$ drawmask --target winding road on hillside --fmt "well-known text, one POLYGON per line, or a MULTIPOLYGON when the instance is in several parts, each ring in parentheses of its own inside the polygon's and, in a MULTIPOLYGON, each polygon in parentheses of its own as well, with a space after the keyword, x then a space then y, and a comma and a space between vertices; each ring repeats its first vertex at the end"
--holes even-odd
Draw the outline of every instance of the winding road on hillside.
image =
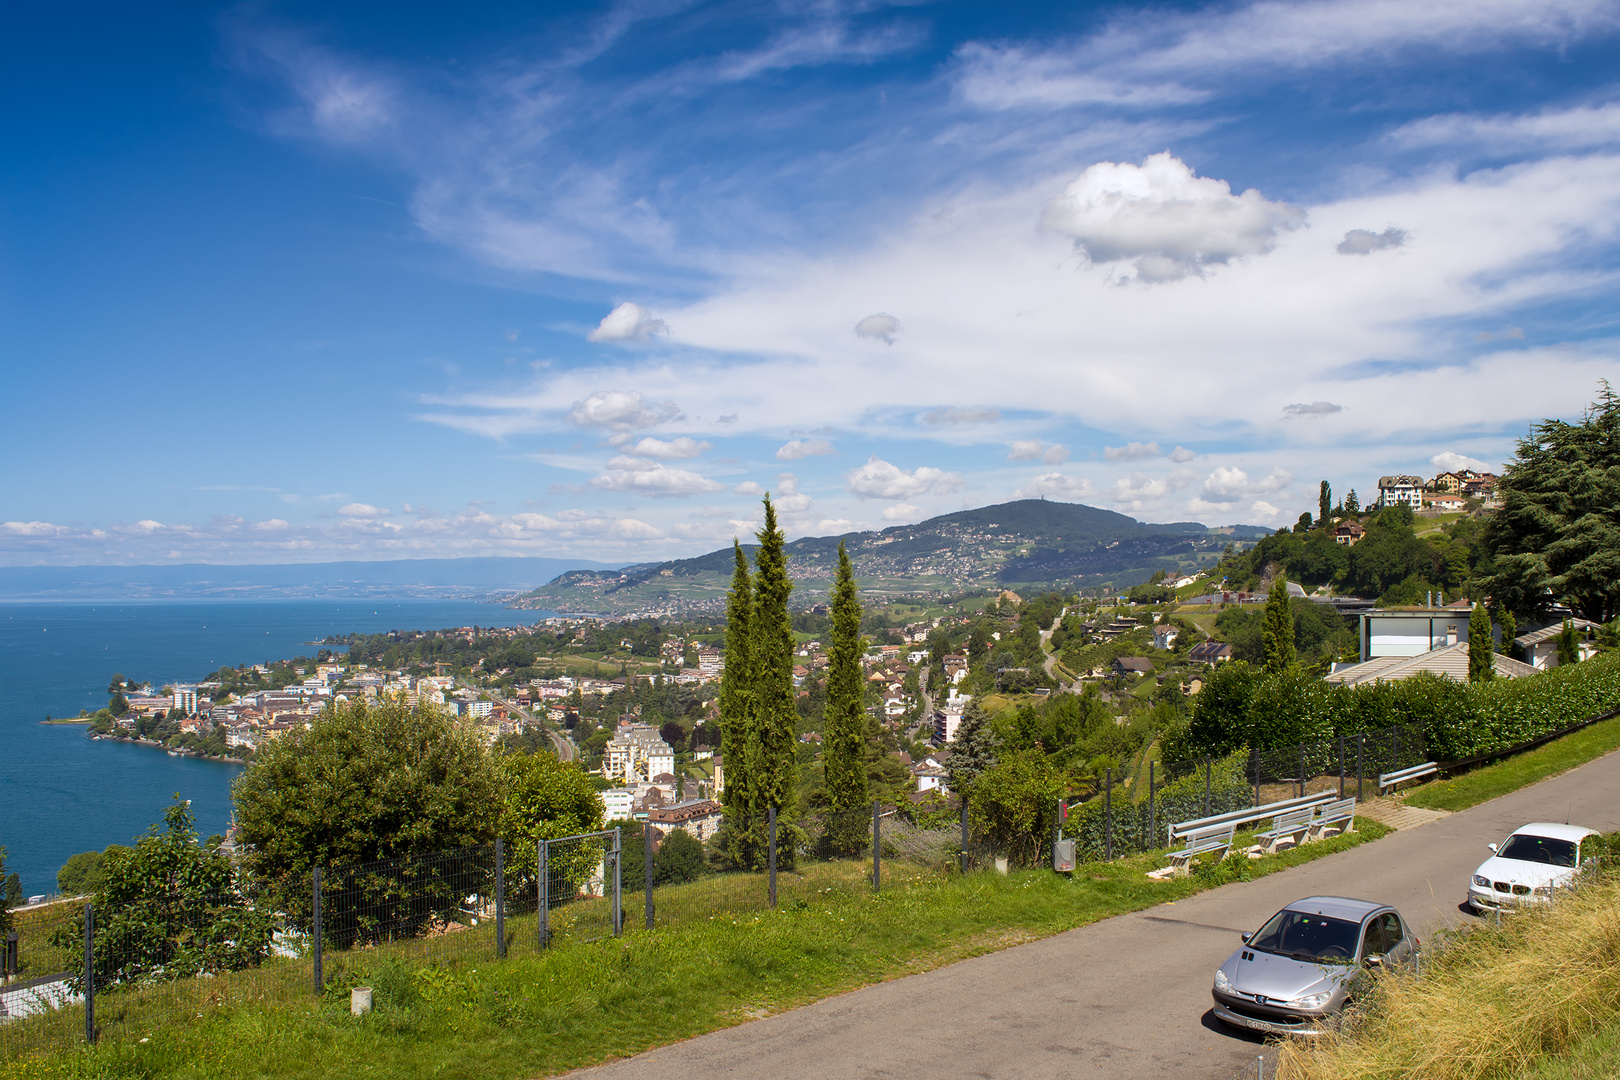
POLYGON ((1285 903, 1314 894, 1339 894, 1392 903, 1427 936, 1440 926, 1471 921, 1459 908, 1472 870, 1488 856, 1485 845, 1532 821, 1569 821, 1609 832, 1620 827, 1620 753, 1613 753, 1580 768, 1484 804, 1255 881, 1234 884, 915 976, 893 980, 573 1075, 592 1080, 693 1080, 723 1076, 802 1080, 909 1077, 948 1078, 1200 1078, 1227 1080, 1254 1066, 1261 1042, 1226 1029, 1209 1016, 1211 972, 1238 946, 1240 932, 1253 930, 1285 903))

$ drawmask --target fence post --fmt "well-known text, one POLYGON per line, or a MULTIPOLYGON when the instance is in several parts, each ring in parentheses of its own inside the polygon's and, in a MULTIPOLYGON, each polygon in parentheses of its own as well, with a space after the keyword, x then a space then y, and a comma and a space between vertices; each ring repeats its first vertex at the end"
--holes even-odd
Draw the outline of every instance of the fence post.
POLYGON ((322 869, 318 866, 313 869, 312 878, 313 899, 312 914, 313 944, 313 972, 314 992, 318 998, 323 990, 322 953, 322 869))
POLYGON ((1156 763, 1149 761, 1149 770, 1150 787, 1149 796, 1149 827, 1147 835, 1148 842, 1156 845, 1156 829, 1155 800, 1156 790, 1155 769, 1156 763))
POLYGON ((613 885, 613 911, 614 933, 616 937, 622 934, 624 920, 622 898, 622 826, 614 826, 613 849, 614 878, 613 885))
POLYGON ((769 906, 773 908, 777 905, 777 884, 776 880, 777 860, 777 808, 772 805, 769 809, 768 819, 769 841, 768 864, 768 884, 769 906))
POLYGON ((1365 732, 1358 733, 1357 774, 1357 802, 1363 801, 1364 797, 1363 786, 1363 772, 1365 737, 1365 732))
POLYGON ((549 841, 543 838, 537 838, 537 854, 538 948, 543 949, 549 947, 549 841))
POLYGON ((1401 768, 1400 759, 1400 728, 1397 726, 1392 729, 1393 743, 1393 749, 1391 761, 1391 771, 1397 770, 1401 768))
POLYGON ((874 801, 872 805, 872 831, 873 865, 872 878, 874 891, 880 891, 880 878, 881 868, 880 801, 874 801))
POLYGON ((643 825, 644 847, 645 926, 649 930, 654 928, 655 914, 653 892, 655 854, 653 845, 651 821, 643 825))
POLYGON ((1251 750, 1251 760, 1253 767, 1253 783, 1254 797, 1253 806, 1260 806, 1260 763, 1258 750, 1251 750))
POLYGON ((961 839, 960 871, 964 875, 968 872, 969 864, 969 814, 967 797, 965 793, 960 796, 961 816, 960 825, 961 839))
POLYGON ((1303 742, 1299 745, 1298 752, 1299 796, 1303 797, 1306 793, 1305 789, 1306 785, 1305 780, 1305 747, 1303 742))
POLYGON ((502 838, 497 836, 495 846, 495 888, 497 951, 497 959, 505 959, 507 950, 504 924, 505 906, 504 883, 504 850, 502 838))
POLYGON ((1345 780, 1345 747, 1344 738, 1341 734, 1337 739, 1338 743, 1338 759, 1339 789, 1338 793, 1341 800, 1344 798, 1345 780))
POLYGON ((1203 814, 1207 817, 1211 812, 1211 792, 1212 758, 1206 756, 1206 780, 1204 798, 1203 814))
POLYGON ((97 1036, 94 1014, 94 997, 95 999, 93 946, 94 936, 94 919, 93 904, 86 903, 84 909, 84 982, 86 1043, 96 1044, 97 1036))
POLYGON ((1111 803, 1111 777, 1112 771, 1111 767, 1105 769, 1105 861, 1112 861, 1112 826, 1111 803))

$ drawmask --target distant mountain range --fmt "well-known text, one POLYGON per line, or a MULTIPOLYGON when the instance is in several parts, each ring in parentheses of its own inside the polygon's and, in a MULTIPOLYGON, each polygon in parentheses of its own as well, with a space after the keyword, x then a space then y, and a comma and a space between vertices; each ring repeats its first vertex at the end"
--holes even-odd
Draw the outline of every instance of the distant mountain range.
POLYGON ((579 560, 521 557, 471 557, 467 558, 294 564, 242 565, 195 564, 135 566, 0 567, 0 598, 12 600, 95 599, 186 599, 321 598, 428 599, 485 598, 495 594, 521 593, 572 569, 601 570, 613 564, 579 560))
MULTIPOLYGON (((979 586, 1068 589, 1124 586, 1141 582, 1160 569, 1171 571, 1211 565, 1228 542, 1253 542, 1273 530, 1255 526, 1210 527, 1196 522, 1147 524, 1121 514, 1089 506, 1043 500, 1024 500, 938 516, 917 524, 829 537, 802 538, 786 545, 797 604, 813 603, 826 596, 836 567, 838 543, 845 542, 864 594, 916 595, 979 586)), ((735 563, 731 548, 724 548, 696 558, 632 565, 616 570, 572 570, 521 598, 519 606, 583 613, 616 614, 662 610, 720 611, 735 563)))

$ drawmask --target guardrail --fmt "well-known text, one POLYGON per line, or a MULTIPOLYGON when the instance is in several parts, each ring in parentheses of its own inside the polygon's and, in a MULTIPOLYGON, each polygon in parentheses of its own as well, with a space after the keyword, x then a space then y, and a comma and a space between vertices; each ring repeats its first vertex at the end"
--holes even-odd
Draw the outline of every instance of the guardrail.
POLYGON ((1378 789, 1381 794, 1387 789, 1408 781, 1421 779, 1438 774, 1438 764, 1432 761, 1387 773, 1380 773, 1378 780, 1378 789))
POLYGON ((1193 831, 1213 826, 1231 825, 1235 828, 1248 823, 1269 819, 1281 813, 1307 808, 1311 808, 1337 801, 1338 796, 1330 792, 1295 797, 1249 808, 1168 825, 1170 847, 1193 831))

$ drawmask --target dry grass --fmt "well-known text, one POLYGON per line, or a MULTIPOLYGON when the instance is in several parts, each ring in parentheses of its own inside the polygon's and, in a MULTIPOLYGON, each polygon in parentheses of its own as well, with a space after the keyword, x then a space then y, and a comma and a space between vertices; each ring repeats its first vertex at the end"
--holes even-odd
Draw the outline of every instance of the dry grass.
POLYGON ((1485 924, 1451 938, 1442 949, 1428 949, 1421 979, 1399 974, 1382 978, 1363 1015, 1341 1035, 1314 1043, 1292 1042, 1281 1049, 1278 1080, 1379 1080, 1414 1077, 1430 1080, 1491 1080, 1534 1074, 1576 1051, 1596 1033, 1620 1023, 1620 878, 1610 877, 1560 901, 1552 909, 1516 915, 1499 929, 1485 924))

